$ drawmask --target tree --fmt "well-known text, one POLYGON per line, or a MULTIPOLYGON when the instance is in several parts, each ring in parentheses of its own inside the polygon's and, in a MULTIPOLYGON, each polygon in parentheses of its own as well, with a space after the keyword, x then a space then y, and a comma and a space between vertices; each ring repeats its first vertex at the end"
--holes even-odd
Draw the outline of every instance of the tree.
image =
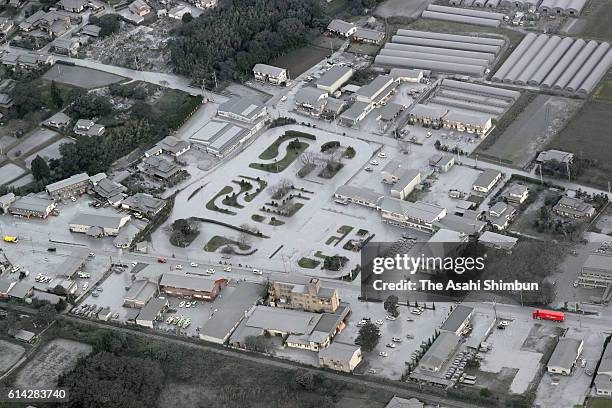
POLYGON ((373 350, 379 342, 380 336, 380 331, 378 326, 370 322, 368 322, 360 328, 359 333, 355 341, 355 344, 359 345, 363 351, 369 352, 373 350))
POLYGON ((395 295, 391 295, 387 297, 387 298, 384 302, 384 308, 388 313, 390 316, 397 317, 399 316, 398 304, 399 300, 397 296, 395 295))
POLYGON ((324 261, 323 268, 328 270, 337 271, 341 269, 349 260, 347 257, 338 255, 332 255, 334 256, 329 256, 324 259, 324 261))
POLYGON ((312 372, 304 370, 298 370, 295 374, 294 380, 300 387, 306 390, 313 390, 315 387, 315 378, 312 372))
POLYGON ((31 164, 31 168, 32 174, 35 180, 40 181, 45 181, 50 179, 51 175, 50 169, 45 159, 44 159, 38 154, 33 160, 31 164))
POLYGON ((106 14, 98 18, 99 17, 94 16, 90 17, 89 22, 93 24, 97 25, 101 27, 100 33, 100 37, 105 37, 115 33, 120 30, 120 25, 121 17, 117 14, 106 14))
POLYGON ((269 339, 262 335, 257 336, 251 335, 245 338, 244 344, 246 349, 259 352, 265 353, 269 353, 272 349, 272 345, 269 339))
POLYGON ((193 19, 193 15, 192 17, 191 13, 187 13, 182 16, 182 22, 184 23, 188 23, 192 21, 193 19))
POLYGON ((69 110, 72 116, 78 119, 84 118, 89 119, 96 117, 104 116, 110 114, 112 110, 112 105, 108 100, 108 99, 95 94, 84 94, 77 97, 77 98, 70 107, 69 110))
POLYGON ((50 304, 46 304, 39 309, 36 318, 36 322, 41 325, 45 326, 50 324, 55 318, 57 314, 57 311, 54 306, 50 304))
POLYGON ((52 105, 56 108, 61 108, 63 104, 63 100, 60 89, 57 86, 56 82, 52 80, 50 87, 50 101, 52 105))

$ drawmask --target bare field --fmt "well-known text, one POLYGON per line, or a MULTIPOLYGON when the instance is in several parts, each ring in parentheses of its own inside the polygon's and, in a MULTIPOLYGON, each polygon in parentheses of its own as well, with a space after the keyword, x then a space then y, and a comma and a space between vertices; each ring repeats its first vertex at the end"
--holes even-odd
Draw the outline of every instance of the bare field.
POLYGON ((125 79, 125 78, 118 75, 108 73, 84 67, 60 64, 56 64, 42 77, 50 81, 54 81, 65 84, 88 89, 103 87, 107 86, 113 83, 119 82, 125 79))
POLYGON ((607 189, 607 184, 612 173, 612 144, 610 143, 609 116, 612 109, 612 103, 588 101, 582 107, 574 116, 563 130, 557 134, 548 147, 574 153, 578 157, 597 161, 598 165, 587 169, 577 176, 577 180, 586 184, 607 189))
POLYGON ((432 0, 418 0, 414 1, 400 0, 386 0, 377 6, 374 13, 376 16, 383 17, 395 17, 397 16, 415 18, 419 16, 426 8, 429 4, 433 2, 432 0))
POLYGON ((612 38, 612 0, 592 0, 582 12, 583 17, 579 19, 577 32, 573 32, 572 34, 576 34, 583 38, 589 38, 610 41, 612 38))
POLYGON ((0 340, 0 373, 4 373, 14 365, 21 357, 25 351, 24 347, 4 340, 0 340))
POLYGON ((319 62, 332 52, 331 50, 311 45, 308 45, 294 50, 284 55, 277 58, 271 62, 272 65, 282 67, 288 69, 292 79, 300 75, 319 62))
POLYGON ((56 385, 59 375, 66 371, 71 369, 79 358, 90 353, 92 349, 90 345, 70 340, 62 339, 55 339, 40 350, 36 354, 19 372, 15 381, 15 385, 22 388, 35 388, 52 387, 56 385))

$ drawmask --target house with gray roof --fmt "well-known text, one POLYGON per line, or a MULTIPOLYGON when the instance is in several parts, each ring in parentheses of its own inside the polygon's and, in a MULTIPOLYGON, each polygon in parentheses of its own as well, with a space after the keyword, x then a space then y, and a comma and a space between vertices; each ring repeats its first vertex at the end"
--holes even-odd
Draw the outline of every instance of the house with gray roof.
POLYGON ((303 87, 295 94, 295 103, 299 109, 309 113, 311 115, 317 117, 322 113, 329 95, 327 91, 312 87, 303 87))
POLYGON ((562 337, 564 338, 560 338, 547 364, 547 371, 552 374, 570 375, 572 370, 576 363, 583 349, 583 340, 579 339, 569 338, 562 337))
POLYGON ((178 165, 162 157, 156 156, 151 156, 144 159, 143 164, 143 171, 147 174, 154 177, 164 180, 168 179, 172 177, 178 173, 182 169, 178 165))
POLYGON ((365 43, 376 44, 380 44, 383 40, 385 36, 385 33, 377 30, 363 28, 359 27, 355 31, 351 37, 352 40, 365 43))
POLYGON ((63 112, 58 112, 53 115, 48 119, 43 122, 43 125, 51 128, 60 129, 68 126, 71 122, 71 118, 63 112))
POLYGON ((73 132, 78 135, 91 136, 99 136, 105 133, 105 128, 103 125, 97 124, 94 121, 86 119, 78 119, 73 128, 73 132))
POLYGON ((473 190, 478 192, 487 193, 493 188, 502 177, 502 173, 497 170, 490 169, 486 169, 480 173, 476 180, 473 184, 473 190))
POLYGON ((360 347, 356 345, 343 343, 335 341, 330 346, 319 351, 319 362, 320 366, 334 370, 352 373, 353 371, 362 360, 362 355, 360 347))
POLYGON ((169 154, 175 157, 182 155, 190 149, 190 143, 186 141, 177 138, 173 136, 167 136, 158 143, 157 145, 162 152, 169 154))
POLYGON ((90 213, 80 213, 70 222, 69 227, 71 232, 77 232, 86 234, 93 237, 114 236, 118 235, 119 231, 131 218, 129 215, 102 215, 90 213))
POLYGON ((167 308, 169 304, 167 299, 163 298, 151 298, 141 310, 136 319, 136 324, 144 327, 153 328, 155 327, 155 322, 161 318, 163 311, 167 308))
POLYGON ((332 94, 337 91, 340 87, 348 81, 354 73, 353 69, 349 67, 336 65, 332 67, 327 71, 318 79, 316 84, 317 88, 332 94))
POLYGON ((567 196, 564 196, 553 206, 553 210, 556 214, 564 217, 581 219, 584 218, 589 218, 595 215, 595 208, 591 205, 585 202, 581 199, 567 196))
POLYGON ((288 79, 288 74, 286 69, 265 64, 258 63, 253 68, 253 73, 256 80, 277 85, 281 85, 286 83, 288 79))
POLYGON ((10 192, 2 196, 0 196, 0 209, 5 213, 7 213, 11 205, 16 201, 16 197, 14 193, 10 192))
POLYGON ((86 173, 79 173, 62 180, 49 184, 45 188, 48 194, 55 199, 62 199, 77 196, 85 193, 91 186, 91 181, 89 175, 86 173))
POLYGON ((152 195, 144 193, 137 193, 132 196, 127 197, 122 201, 121 206, 122 208, 126 209, 143 214, 149 217, 157 214, 166 206, 166 201, 162 199, 154 197, 152 195))
POLYGON ((15 200, 15 201, 9 208, 9 212, 14 215, 26 217, 46 218, 57 206, 56 202, 51 198, 32 194, 30 195, 21 197, 15 200))
POLYGON ((352 35, 358 28, 353 24, 339 19, 334 19, 327 25, 327 30, 333 33, 343 37, 348 37, 352 35))
POLYGON ((102 198, 107 200, 119 194, 124 193, 127 189, 126 187, 106 177, 97 182, 97 184, 93 187, 93 191, 102 198))

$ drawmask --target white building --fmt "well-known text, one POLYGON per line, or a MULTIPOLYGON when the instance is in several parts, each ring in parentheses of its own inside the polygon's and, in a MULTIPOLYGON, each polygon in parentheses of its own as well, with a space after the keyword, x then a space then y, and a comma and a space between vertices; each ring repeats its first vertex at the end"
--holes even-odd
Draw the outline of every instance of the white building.
POLYGON ((581 353, 583 348, 583 340, 579 339, 565 338, 560 338, 558 343, 553 352, 547 364, 547 371, 552 374, 570 375, 572 370, 575 365, 577 360, 581 353))
POLYGON ((263 82, 279 85, 285 84, 288 79, 288 74, 286 69, 273 66, 265 64, 256 64, 253 69, 254 76, 256 80, 263 82))

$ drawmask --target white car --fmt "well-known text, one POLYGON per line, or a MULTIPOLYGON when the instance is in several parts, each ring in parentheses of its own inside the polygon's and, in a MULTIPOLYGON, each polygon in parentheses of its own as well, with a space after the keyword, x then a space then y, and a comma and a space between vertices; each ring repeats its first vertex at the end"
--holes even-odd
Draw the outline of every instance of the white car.
POLYGON ((226 266, 223 270, 226 272, 231 272, 232 270, 233 269, 229 266, 226 266))
POLYGON ((83 291, 86 291, 88 289, 89 285, 87 282, 83 284, 83 291))
POLYGON ((175 269, 180 270, 184 269, 183 268, 183 266, 179 264, 175 266, 175 269))
POLYGON ((384 357, 388 357, 388 353, 384 351, 380 351, 382 352, 379 352, 379 356, 384 357))
POLYGON ((287 100, 287 96, 285 95, 284 94, 281 98, 281 102, 282 100, 283 102, 287 100))
POLYGON ((383 152, 379 152, 378 155, 379 158, 384 158, 388 157, 385 155, 387 154, 383 152))
POLYGON ((368 162, 370 163, 369 164, 373 165, 377 165, 380 163, 376 160, 372 160, 368 162))
POLYGON ((131 264, 133 267, 137 265, 138 262, 137 261, 133 261, 132 263, 131 261, 131 264))
POLYGON ((95 257, 95 253, 94 252, 90 252, 89 255, 90 259, 91 258, 95 257))
POLYGON ((392 339, 391 340, 396 343, 401 343, 402 341, 402 339, 398 337, 392 337, 392 339))
POLYGON ((181 301, 179 304, 179 308, 181 308, 185 306, 185 301, 181 301))
POLYGON ((379 319, 374 322, 378 325, 383 325, 384 323, 385 322, 381 319, 379 319))
POLYGON ((187 301, 186 303, 185 301, 185 308, 190 308, 191 306, 191 302, 187 301))
POLYGON ((393 321, 395 321, 397 318, 393 316, 388 315, 387 317, 386 315, 386 320, 393 321))
POLYGON ((500 321, 500 325, 503 326, 509 326, 509 322, 505 320, 501 320, 503 321, 500 321))
POLYGON ((374 368, 370 368, 369 370, 368 368, 368 374, 376 374, 377 372, 374 368))
POLYGON ((193 267, 198 267, 198 264, 194 262, 191 262, 190 266, 193 267))
POLYGON ((75 197, 71 197, 71 201, 74 202, 78 201, 77 200, 75 197))
POLYGON ((396 345, 393 343, 390 343, 386 344, 386 347, 394 349, 395 347, 396 349, 396 345))
POLYGON ((262 275, 263 273, 262 271, 257 269, 253 269, 252 272, 254 274, 258 275, 262 275))
POLYGON ((215 273, 215 269, 214 268, 210 268, 205 271, 210 274, 214 274, 215 273))

